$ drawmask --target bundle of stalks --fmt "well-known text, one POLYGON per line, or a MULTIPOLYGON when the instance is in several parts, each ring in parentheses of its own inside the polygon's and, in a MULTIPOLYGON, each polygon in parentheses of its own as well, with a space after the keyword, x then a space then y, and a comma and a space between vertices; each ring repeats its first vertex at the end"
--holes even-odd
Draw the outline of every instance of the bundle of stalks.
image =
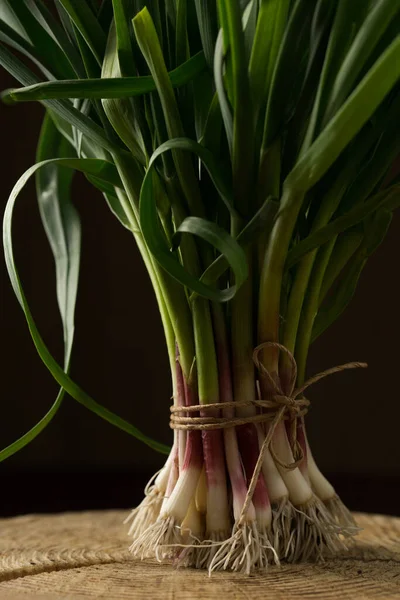
POLYGON ((3 102, 41 101, 46 111, 37 151, 37 163, 23 175, 10 195, 4 218, 4 246, 8 272, 40 357, 61 388, 52 408, 32 430, 0 453, 2 460, 32 440, 55 416, 66 393, 101 417, 169 457, 146 489, 144 499, 127 519, 133 555, 170 560, 178 566, 249 573, 283 561, 319 560, 344 548, 357 529, 351 514, 316 465, 307 440, 305 417, 309 403, 303 392, 322 377, 362 363, 339 366, 306 381, 307 357, 311 343, 337 319, 351 298, 364 265, 385 236, 399 199, 399 179, 393 164, 399 152, 400 4, 392 0, 137 0, 0 0, 0 63, 23 86, 3 92, 3 102), (112 213, 135 240, 154 289, 165 334, 173 387, 171 422, 174 433, 172 449, 156 441, 91 398, 69 375, 78 279, 81 232, 79 216, 69 196, 73 172, 80 171, 101 191, 112 213), (23 186, 35 173, 40 214, 54 255, 59 307, 64 329, 64 367, 60 366, 45 345, 30 310, 16 267, 11 230, 14 205, 23 186))

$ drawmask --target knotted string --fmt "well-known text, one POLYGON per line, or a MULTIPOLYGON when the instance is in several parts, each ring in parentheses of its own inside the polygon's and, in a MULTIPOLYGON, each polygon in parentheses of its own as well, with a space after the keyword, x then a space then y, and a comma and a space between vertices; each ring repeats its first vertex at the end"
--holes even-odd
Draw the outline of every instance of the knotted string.
POLYGON ((174 429, 199 430, 207 430, 222 429, 252 423, 262 423, 271 422, 267 433, 261 447, 238 522, 237 527, 242 525, 251 502, 268 447, 276 463, 283 468, 290 470, 295 469, 304 459, 303 451, 297 440, 297 418, 303 417, 307 413, 310 402, 305 397, 300 397, 306 389, 323 378, 348 369, 367 368, 367 363, 359 362, 351 362, 325 370, 308 379, 303 385, 296 388, 295 384, 297 379, 297 365, 293 354, 283 345, 273 342, 266 342, 257 346, 253 353, 253 360, 260 376, 266 379, 271 391, 270 398, 245 401, 238 401, 188 406, 171 406, 170 427, 174 429), (268 348, 280 350, 286 354, 291 364, 291 374, 288 386, 288 393, 284 394, 279 383, 272 376, 259 359, 259 353, 268 348), (289 419, 293 424, 291 438, 289 442, 295 462, 287 463, 281 461, 274 451, 272 441, 277 425, 285 419, 289 419), (268 411, 260 414, 243 417, 189 416, 181 416, 180 413, 203 412, 250 406, 254 406, 268 411))

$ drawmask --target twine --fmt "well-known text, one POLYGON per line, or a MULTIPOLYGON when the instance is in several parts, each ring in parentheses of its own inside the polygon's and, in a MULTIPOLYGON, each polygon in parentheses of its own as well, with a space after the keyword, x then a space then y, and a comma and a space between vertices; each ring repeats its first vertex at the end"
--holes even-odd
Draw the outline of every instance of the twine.
POLYGON ((349 369, 366 368, 368 363, 358 362, 351 362, 325 370, 308 379, 303 385, 296 388, 295 384, 297 379, 297 365, 293 354, 283 345, 273 342, 266 342, 257 346, 253 353, 253 361, 259 373, 267 382, 272 391, 268 399, 226 402, 201 405, 185 406, 171 406, 170 426, 172 429, 199 430, 203 431, 230 428, 251 423, 263 423, 270 422, 269 428, 260 450, 237 525, 239 528, 244 522, 245 516, 252 500, 266 451, 268 447, 276 463, 284 469, 293 470, 304 460, 304 453, 298 442, 296 433, 297 429, 296 424, 298 418, 304 417, 308 410, 310 403, 306 398, 300 397, 306 389, 323 378, 349 369), (267 348, 280 350, 286 354, 291 364, 291 376, 288 387, 288 393, 284 394, 279 384, 259 360, 259 354, 267 348), (272 439, 278 423, 289 418, 294 425, 291 438, 289 442, 294 459, 291 463, 282 462, 274 451, 272 439), (190 416, 186 414, 193 412, 203 412, 253 406, 269 411, 245 417, 190 416), (180 415, 185 412, 185 416, 180 415))

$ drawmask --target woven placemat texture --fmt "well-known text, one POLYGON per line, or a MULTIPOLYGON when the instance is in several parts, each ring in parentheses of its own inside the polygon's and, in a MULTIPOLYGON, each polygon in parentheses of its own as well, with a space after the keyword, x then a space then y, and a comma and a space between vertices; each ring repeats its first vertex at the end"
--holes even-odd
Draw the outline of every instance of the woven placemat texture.
POLYGON ((326 562, 317 564, 284 565, 250 577, 229 573, 214 573, 210 579, 206 572, 186 569, 177 570, 168 564, 162 565, 152 561, 139 562, 128 553, 129 540, 122 522, 127 513, 120 511, 97 512, 69 513, 54 515, 32 515, 0 520, 0 599, 31 598, 47 600, 96 598, 111 600, 203 600, 229 594, 229 600, 264 600, 271 597, 275 600, 320 599, 400 599, 400 518, 360 514, 356 515, 359 526, 363 528, 354 546, 346 553, 326 562))

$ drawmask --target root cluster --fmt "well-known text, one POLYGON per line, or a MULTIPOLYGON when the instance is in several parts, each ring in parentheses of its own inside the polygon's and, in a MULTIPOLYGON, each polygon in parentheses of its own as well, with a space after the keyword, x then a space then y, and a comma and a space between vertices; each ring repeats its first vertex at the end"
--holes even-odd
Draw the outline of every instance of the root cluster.
POLYGON ((358 531, 351 514, 337 496, 324 503, 314 494, 308 503, 302 506, 294 506, 287 497, 272 507, 272 520, 269 528, 259 527, 256 520, 239 524, 232 521, 232 530, 205 532, 203 536, 196 535, 181 526, 173 516, 166 514, 160 514, 162 495, 158 490, 152 489, 141 503, 124 522, 130 522, 129 534, 133 540, 130 550, 138 558, 156 558, 159 562, 167 560, 177 567, 189 567, 208 570, 209 574, 213 572, 226 570, 249 574, 256 570, 265 569, 270 565, 278 565, 282 562, 320 561, 340 551, 347 550, 346 541, 358 531))

